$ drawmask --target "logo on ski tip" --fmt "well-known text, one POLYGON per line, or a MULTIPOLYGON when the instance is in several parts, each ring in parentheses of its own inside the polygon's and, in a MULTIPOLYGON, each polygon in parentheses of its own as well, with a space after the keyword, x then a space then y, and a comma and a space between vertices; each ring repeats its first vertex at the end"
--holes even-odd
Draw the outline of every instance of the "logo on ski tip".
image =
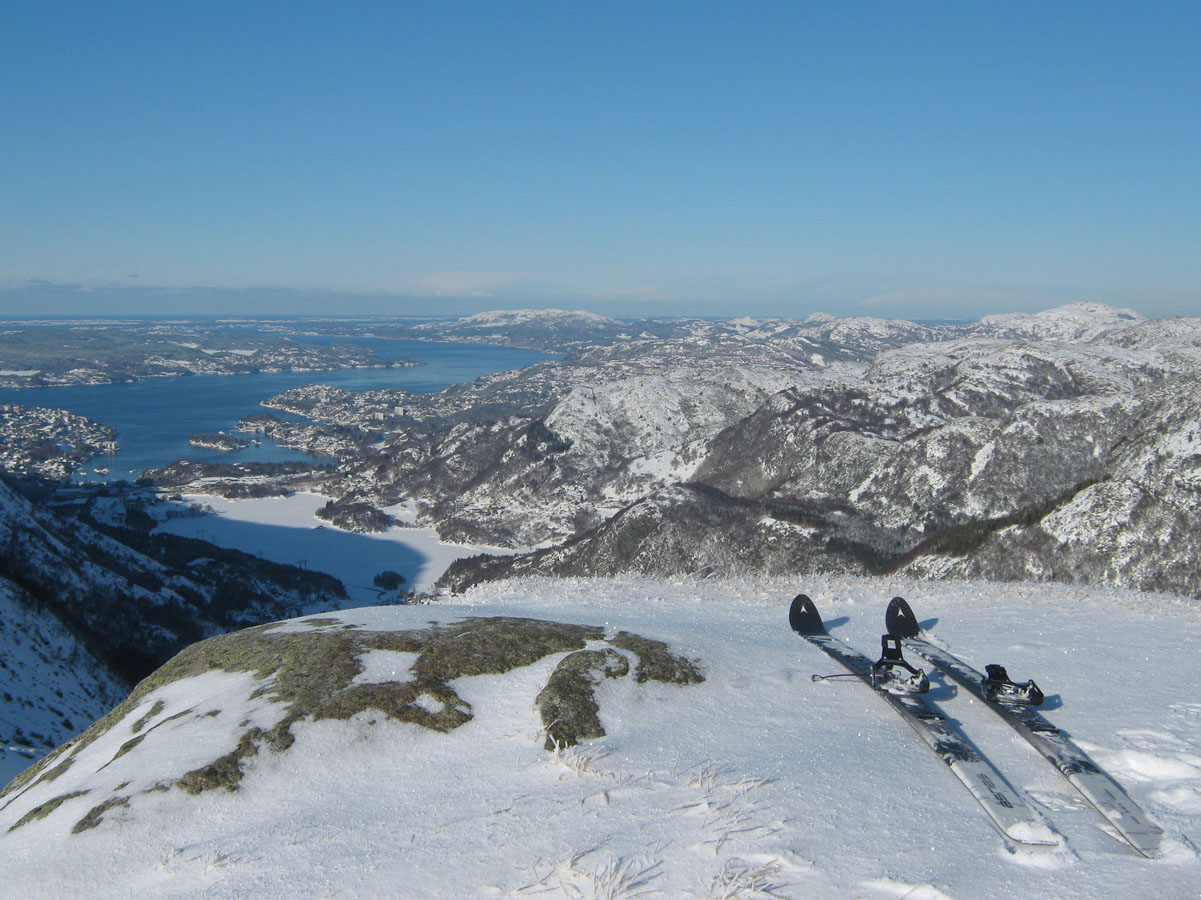
POLYGON ((992 795, 998 804, 1006 808, 1013 809, 1014 805, 1009 799, 1007 795, 997 788, 995 784, 987 774, 981 773, 978 777, 979 780, 992 795))

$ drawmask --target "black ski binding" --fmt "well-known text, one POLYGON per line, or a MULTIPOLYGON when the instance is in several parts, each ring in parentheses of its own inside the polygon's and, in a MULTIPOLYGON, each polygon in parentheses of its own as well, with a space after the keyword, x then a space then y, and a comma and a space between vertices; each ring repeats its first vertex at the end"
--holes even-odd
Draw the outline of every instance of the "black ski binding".
POLYGON ((986 676, 981 683, 987 699, 995 702, 1019 705, 1040 706, 1044 701, 1045 695, 1033 680, 1020 684, 1012 682, 1004 666, 990 663, 986 668, 986 676))
POLYGON ((893 692, 923 694, 929 691, 929 681, 924 671, 913 666, 903 658, 900 638, 892 634, 884 634, 882 638, 882 654, 879 660, 873 664, 871 672, 873 684, 893 692), (901 674, 896 670, 903 670, 906 674, 901 674))

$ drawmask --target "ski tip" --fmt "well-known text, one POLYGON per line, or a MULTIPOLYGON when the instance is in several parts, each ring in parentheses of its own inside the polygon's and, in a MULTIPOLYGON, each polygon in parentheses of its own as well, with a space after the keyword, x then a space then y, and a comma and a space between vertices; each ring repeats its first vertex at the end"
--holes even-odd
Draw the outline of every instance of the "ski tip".
POLYGON ((791 628, 800 634, 817 634, 826 632, 824 624, 813 602, 807 595, 802 593, 797 595, 792 602, 789 611, 789 620, 791 628))
POLYGON ((887 608, 886 615, 886 626, 888 633, 904 638, 913 638, 918 636, 921 630, 912 609, 902 597, 894 597, 887 608))

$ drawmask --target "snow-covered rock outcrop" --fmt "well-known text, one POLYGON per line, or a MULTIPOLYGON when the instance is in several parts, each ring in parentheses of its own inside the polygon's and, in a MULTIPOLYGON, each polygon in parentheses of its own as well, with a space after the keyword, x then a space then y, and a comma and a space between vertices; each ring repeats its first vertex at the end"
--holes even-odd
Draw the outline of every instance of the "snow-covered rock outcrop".
POLYGON ((804 579, 562 579, 487 585, 441 604, 352 610, 302 619, 202 642, 146 682, 92 730, 0 794, 0 863, 8 896, 57 900, 139 896, 292 898, 299 897, 663 897, 667 898, 958 897, 1043 900, 1125 897, 1191 898, 1201 875, 1196 844, 1201 821, 1201 736, 1194 676, 1201 625, 1194 606, 1178 598, 1101 589, 942 583, 819 577, 804 579), (877 652, 886 598, 900 590, 939 639, 966 658, 1003 661, 1016 678, 1034 677, 1054 699, 1044 714, 1070 733, 1164 831, 1161 860, 1139 858, 1110 832, 1062 776, 968 693, 935 689, 929 696, 1027 801, 1059 847, 1042 853, 1008 848, 962 785, 894 713, 861 682, 811 680, 838 666, 787 628, 787 604, 800 588, 814 598, 834 634, 869 653, 877 652), (601 729, 572 746, 546 742, 548 709, 554 720, 590 712, 601 729))

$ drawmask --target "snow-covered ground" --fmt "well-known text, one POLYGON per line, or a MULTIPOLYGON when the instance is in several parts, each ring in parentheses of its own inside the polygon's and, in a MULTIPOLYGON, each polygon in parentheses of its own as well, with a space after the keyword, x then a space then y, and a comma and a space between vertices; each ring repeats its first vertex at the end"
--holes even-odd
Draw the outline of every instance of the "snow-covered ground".
MULTIPOLYGON (((556 754, 546 752, 534 699, 563 653, 505 674, 459 677, 453 688, 472 705, 473 720, 445 735, 373 714, 296 724, 292 748, 248 757, 239 791, 154 790, 107 810, 99 826, 72 835, 71 828, 104 795, 70 796, 89 787, 129 791, 231 750, 242 720, 268 724, 272 714, 248 677, 210 673, 173 683, 146 697, 126 718, 155 717, 144 742, 126 756, 110 759, 132 727, 123 721, 51 783, 0 801, 0 864, 7 896, 48 898, 201 897, 600 898, 906 898, 920 900, 1015 898, 1196 898, 1201 875, 1201 709, 1196 680, 1201 611, 1192 600, 1103 589, 821 577, 803 580, 541 580, 487 585, 435 605, 349 609, 290 630, 415 629, 465 616, 527 616, 636 632, 699 661, 706 680, 697 686, 606 680, 597 691, 606 736, 556 754), (838 667, 787 627, 787 604, 799 589, 814 597, 832 632, 874 656, 888 598, 902 593, 935 639, 977 666, 1003 662, 1016 679, 1035 678, 1049 696, 1044 713, 1092 755, 1166 831, 1162 859, 1144 860, 1111 834, 1065 780, 992 713, 934 673, 930 696, 1013 784, 1062 843, 1054 852, 1017 851, 1006 845, 959 782, 872 690, 856 680, 811 681, 838 667), (59 809, 8 832, 26 811, 54 796, 67 796, 59 809)), ((370 650, 358 680, 403 678, 412 654, 370 650)))
MULTIPOLYGON (((344 531, 326 523, 314 515, 329 499, 313 493, 297 493, 287 497, 235 500, 206 495, 191 495, 185 499, 212 507, 214 515, 166 520, 158 530, 203 539, 220 546, 242 550, 278 562, 325 572, 341 580, 355 605, 378 602, 382 592, 371 584, 374 576, 381 571, 397 571, 407 579, 407 586, 420 592, 427 591, 454 559, 483 552, 505 553, 510 551, 500 548, 442 542, 431 528, 393 527, 381 534, 365 535, 344 531)), ((385 510, 401 519, 404 511, 398 508, 385 510)))
POLYGON ((81 644, 76 636, 50 613, 16 601, 11 584, 0 580, 0 635, 5 645, 0 660, 0 785, 5 784, 32 763, 30 745, 38 747, 42 756, 57 741, 87 727, 95 716, 124 697, 122 688, 81 644), (52 692, 44 690, 47 684, 55 686, 52 692))

